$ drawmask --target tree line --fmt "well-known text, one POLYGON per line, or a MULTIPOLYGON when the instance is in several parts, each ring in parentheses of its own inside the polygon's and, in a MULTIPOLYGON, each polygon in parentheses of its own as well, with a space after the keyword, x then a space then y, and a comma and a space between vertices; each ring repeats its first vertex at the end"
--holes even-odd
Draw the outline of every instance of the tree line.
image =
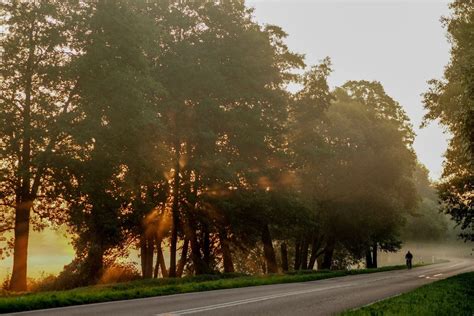
POLYGON ((448 38, 451 44, 451 60, 445 68, 443 79, 439 80, 434 79, 430 81, 430 88, 424 95, 424 101, 426 112, 424 124, 437 119, 450 132, 451 136, 445 156, 442 180, 437 186, 442 211, 450 216, 455 221, 462 231, 460 237, 467 241, 474 241, 474 50, 472 46, 474 39, 474 2, 470 0, 457 0, 450 3, 451 15, 441 19, 448 32, 448 38))
POLYGON ((367 267, 377 267, 377 252, 398 250, 401 244, 400 232, 407 215, 415 213, 420 199, 416 183, 429 183, 422 166, 418 165, 412 146, 414 135, 409 119, 398 102, 389 96, 379 82, 351 81, 331 90, 326 81, 332 70, 329 57, 314 66, 306 66, 303 55, 292 52, 285 43, 286 33, 276 25, 259 25, 242 1, 98 1, 7 1, 2 3, 0 126, 0 232, 9 238, 0 256, 12 254, 14 262, 10 284, 11 290, 26 290, 29 230, 65 224, 73 241, 76 257, 63 271, 74 276, 70 286, 94 284, 117 259, 127 256, 130 249, 139 249, 142 278, 173 277, 221 272, 272 273, 291 270, 342 268, 365 259, 367 267), (289 92, 288 85, 300 86, 297 92, 289 92))

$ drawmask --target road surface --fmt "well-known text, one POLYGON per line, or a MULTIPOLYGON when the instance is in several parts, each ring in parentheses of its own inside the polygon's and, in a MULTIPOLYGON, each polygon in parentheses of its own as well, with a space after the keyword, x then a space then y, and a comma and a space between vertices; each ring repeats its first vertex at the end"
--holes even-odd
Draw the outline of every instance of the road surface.
POLYGON ((349 309, 361 306, 406 292, 431 282, 464 272, 474 271, 474 260, 464 259, 451 259, 450 262, 422 267, 409 270, 392 271, 369 274, 348 276, 323 280, 299 283, 270 285, 192 293, 149 298, 84 305, 20 313, 16 315, 46 315, 50 316, 67 315, 111 315, 115 316, 128 315, 168 316, 187 315, 231 315, 331 315, 349 309))

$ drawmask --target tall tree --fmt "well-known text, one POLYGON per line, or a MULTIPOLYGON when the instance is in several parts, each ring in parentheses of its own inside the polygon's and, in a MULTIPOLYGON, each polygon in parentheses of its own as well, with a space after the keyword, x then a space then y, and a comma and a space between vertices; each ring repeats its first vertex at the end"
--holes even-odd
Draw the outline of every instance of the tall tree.
POLYGON ((47 2, 3 1, 1 7, 2 24, 0 82, 0 171, 1 201, 0 208, 4 221, 0 225, 0 231, 14 230, 13 268, 10 284, 11 289, 17 291, 26 291, 28 243, 31 220, 37 225, 39 218, 54 217, 61 208, 54 193, 53 175, 55 168, 55 157, 68 154, 68 138, 67 123, 71 121, 72 102, 75 95, 75 78, 70 70, 70 64, 78 54, 74 43, 77 39, 73 25, 78 21, 76 17, 81 8, 72 2, 53 3, 47 2))
POLYGON ((430 89, 423 95, 426 112, 424 125, 433 120, 439 120, 442 125, 446 126, 452 136, 445 156, 444 169, 441 182, 438 187, 442 210, 449 215, 460 225, 463 232, 461 236, 466 240, 474 241, 474 90, 474 49, 471 45, 474 41, 474 6, 472 1, 456 0, 450 6, 452 12, 451 16, 444 18, 443 21, 449 33, 449 39, 452 45, 450 62, 445 69, 443 80, 430 80, 430 89))
MULTIPOLYGON (((151 73, 151 58, 156 52, 153 21, 148 18, 133 1, 100 1, 93 4, 93 13, 87 20, 87 35, 83 49, 84 53, 77 62, 77 76, 79 77, 77 106, 80 116, 73 126, 72 139, 80 149, 67 166, 71 180, 67 184, 67 195, 70 206, 69 219, 71 230, 77 237, 74 242, 78 258, 82 259, 81 272, 84 283, 93 283, 99 279, 104 270, 106 255, 115 248, 124 247, 127 214, 140 206, 146 207, 153 192, 150 176, 162 170, 156 152, 160 139, 156 134, 160 129, 160 119, 156 101, 163 90, 151 73), (140 205, 135 201, 137 194, 141 198, 140 205), (149 162, 157 162, 153 168, 149 162), (149 140, 156 138, 155 142, 149 140)), ((148 206, 150 213, 154 206, 148 206)))

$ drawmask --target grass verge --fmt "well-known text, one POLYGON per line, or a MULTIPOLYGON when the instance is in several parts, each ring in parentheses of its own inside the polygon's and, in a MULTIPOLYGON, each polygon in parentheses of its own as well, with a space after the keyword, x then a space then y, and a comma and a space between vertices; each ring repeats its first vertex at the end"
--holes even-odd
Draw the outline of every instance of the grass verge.
POLYGON ((40 292, 17 295, 10 294, 0 298, 0 313, 14 312, 85 304, 121 300, 194 292, 272 284, 302 282, 318 280, 343 276, 378 272, 405 269, 404 265, 392 266, 375 269, 365 269, 345 271, 305 271, 294 273, 269 275, 265 276, 244 276, 236 274, 206 275, 176 279, 155 279, 86 287, 63 291, 40 292))
POLYGON ((341 315, 349 315, 354 316, 369 315, 373 316, 380 315, 465 315, 471 316, 474 315, 474 272, 458 275, 423 286, 415 290, 390 299, 384 300, 368 306, 355 310, 342 313, 341 315))

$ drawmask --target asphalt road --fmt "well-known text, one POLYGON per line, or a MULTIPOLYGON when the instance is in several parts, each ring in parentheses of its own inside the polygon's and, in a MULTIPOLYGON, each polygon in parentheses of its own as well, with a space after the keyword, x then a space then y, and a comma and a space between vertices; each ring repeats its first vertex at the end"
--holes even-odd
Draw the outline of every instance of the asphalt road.
POLYGON ((406 292, 428 283, 457 274, 474 270, 474 260, 464 259, 451 259, 450 262, 417 268, 410 270, 392 271, 361 275, 348 276, 311 282, 271 285, 174 295, 140 299, 93 304, 19 313, 15 315, 46 315, 50 316, 65 315, 111 315, 115 316, 128 315, 172 316, 193 314, 199 315, 331 315, 349 309, 361 306, 406 292))

